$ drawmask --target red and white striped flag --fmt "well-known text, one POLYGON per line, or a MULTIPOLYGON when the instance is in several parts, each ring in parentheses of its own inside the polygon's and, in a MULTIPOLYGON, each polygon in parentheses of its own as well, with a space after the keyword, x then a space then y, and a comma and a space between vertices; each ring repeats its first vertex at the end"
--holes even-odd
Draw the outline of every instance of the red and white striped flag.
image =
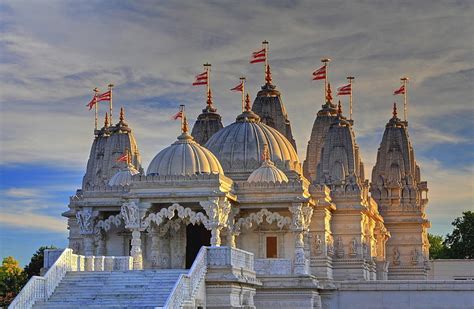
POLYGON ((400 88, 394 91, 393 95, 404 94, 405 94, 405 87, 403 84, 400 88))
POLYGON ((111 99, 111 92, 110 90, 106 92, 98 95, 97 98, 97 102, 104 101, 110 101, 111 99))
POLYGON ((171 120, 176 120, 183 117, 183 111, 180 111, 171 117, 173 119, 171 120))
POLYGON ((338 91, 337 96, 346 95, 350 95, 351 93, 351 84, 347 84, 347 85, 341 87, 337 89, 338 91))
POLYGON ((313 80, 321 80, 326 79, 326 66, 324 66, 320 68, 313 72, 313 80))
POLYGON ((203 85, 207 85, 208 83, 208 72, 206 71, 200 74, 195 76, 195 80, 192 85, 194 86, 203 85))
POLYGON ((243 92, 243 82, 241 82, 241 83, 234 87, 235 88, 229 89, 232 91, 243 92))
POLYGON ((265 48, 258 51, 254 52, 253 51, 250 61, 251 64, 257 63, 264 62, 266 61, 266 50, 265 48))
POLYGON ((95 95, 90 102, 86 105, 89 109, 90 111, 93 108, 98 101, 97 102, 95 95))

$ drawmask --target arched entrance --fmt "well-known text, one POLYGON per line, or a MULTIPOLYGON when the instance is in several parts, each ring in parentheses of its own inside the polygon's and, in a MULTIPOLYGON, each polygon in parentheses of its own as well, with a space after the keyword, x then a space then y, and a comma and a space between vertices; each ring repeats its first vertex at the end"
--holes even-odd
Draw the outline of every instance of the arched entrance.
POLYGON ((210 244, 211 232, 205 228, 203 224, 188 224, 186 227, 186 267, 187 269, 191 267, 199 251, 202 246, 209 246, 210 244))

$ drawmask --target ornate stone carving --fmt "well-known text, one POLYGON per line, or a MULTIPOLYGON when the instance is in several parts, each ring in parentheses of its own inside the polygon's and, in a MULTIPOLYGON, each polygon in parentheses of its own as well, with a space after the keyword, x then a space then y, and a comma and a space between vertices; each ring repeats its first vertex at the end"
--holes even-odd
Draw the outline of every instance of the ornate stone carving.
POLYGON ((86 235, 92 235, 94 232, 94 222, 96 215, 97 217, 98 212, 94 211, 90 208, 88 207, 76 212, 76 217, 78 224, 80 228, 81 234, 86 235))
POLYGON ((349 256, 353 257, 357 256, 357 239, 355 237, 351 240, 349 250, 349 256))
POLYGON ((140 217, 138 204, 137 206, 136 203, 132 201, 132 202, 124 202, 121 208, 121 214, 123 218, 125 223, 125 227, 129 229, 136 229, 140 228, 140 217))
POLYGON ((400 265, 400 254, 397 247, 394 247, 393 250, 393 264, 396 265, 400 265))
POLYGON ((420 259, 420 254, 417 248, 416 248, 412 251, 411 258, 411 264, 413 265, 417 265, 419 263, 420 259))
POLYGON ((158 213, 153 213, 149 214, 146 218, 142 220, 141 225, 141 229, 147 229, 152 222, 159 226, 163 223, 166 218, 170 220, 176 216, 182 219, 186 219, 193 225, 201 223, 208 229, 210 229, 209 224, 209 220, 206 215, 200 212, 194 212, 189 208, 185 208, 180 205, 175 203, 169 207, 161 209, 158 213))
POLYGON ((282 229, 284 227, 290 225, 292 221, 291 218, 283 216, 276 212, 272 212, 264 208, 259 211, 255 213, 252 213, 245 217, 238 219, 234 226, 234 231, 239 233, 242 226, 250 229, 253 225, 253 221, 259 225, 263 222, 265 216, 265 221, 269 224, 276 222, 278 228, 282 229))
POLYGON ((211 246, 220 246, 221 242, 220 233, 222 228, 227 226, 227 222, 229 214, 231 210, 231 205, 229 201, 225 198, 213 198, 206 201, 199 202, 205 211, 209 219, 209 225, 211 229, 211 246))
POLYGON ((314 246, 316 254, 320 255, 323 252, 321 236, 318 234, 317 233, 315 240, 315 246, 314 246))
POLYGON ((336 256, 339 258, 343 258, 345 253, 344 251, 344 247, 341 236, 337 238, 336 247, 336 256))

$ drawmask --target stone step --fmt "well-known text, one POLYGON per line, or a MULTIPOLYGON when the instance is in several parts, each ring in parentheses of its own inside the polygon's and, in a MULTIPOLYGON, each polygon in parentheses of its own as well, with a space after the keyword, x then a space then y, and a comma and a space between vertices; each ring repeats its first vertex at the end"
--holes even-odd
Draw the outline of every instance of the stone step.
POLYGON ((96 272, 68 272, 55 290, 53 294, 47 302, 41 302, 36 304, 34 308, 46 309, 47 308, 76 308, 80 309, 91 308, 153 308, 163 306, 181 274, 187 273, 187 270, 147 270, 145 271, 96 272))

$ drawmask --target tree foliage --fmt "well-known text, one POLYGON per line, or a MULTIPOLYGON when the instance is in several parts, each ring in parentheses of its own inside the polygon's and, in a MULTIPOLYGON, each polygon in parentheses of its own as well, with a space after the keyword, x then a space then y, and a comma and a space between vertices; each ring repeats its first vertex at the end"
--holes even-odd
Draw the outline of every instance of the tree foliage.
POLYGON ((444 240, 442 236, 430 234, 428 234, 428 238, 430 245, 429 254, 431 259, 445 259, 449 257, 448 254, 448 249, 446 245, 444 244, 444 240))
POLYGON ((44 251, 47 249, 55 249, 57 248, 53 246, 47 247, 49 246, 41 246, 35 253, 32 257, 30 263, 26 265, 24 270, 27 275, 28 280, 29 279, 33 276, 39 276, 44 263, 44 251))
POLYGON ((0 306, 4 307, 8 306, 24 285, 27 281, 27 277, 26 274, 20 266, 18 261, 10 256, 3 259, 2 264, 0 268, 0 306))
POLYGON ((454 229, 452 233, 447 235, 444 243, 449 249, 449 257, 457 259, 470 259, 474 258, 474 212, 470 211, 465 211, 462 216, 455 219, 452 223, 454 229))

